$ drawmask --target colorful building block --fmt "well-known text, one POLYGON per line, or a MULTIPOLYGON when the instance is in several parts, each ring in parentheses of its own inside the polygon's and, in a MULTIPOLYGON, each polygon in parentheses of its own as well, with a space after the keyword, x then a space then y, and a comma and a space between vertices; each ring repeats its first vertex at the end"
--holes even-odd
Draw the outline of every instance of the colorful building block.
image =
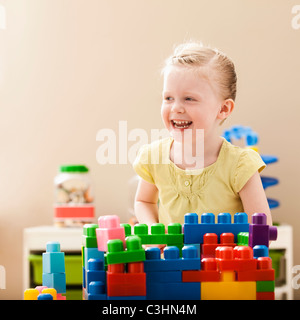
POLYGON ((256 300, 275 300, 275 292, 257 292, 256 295, 256 300))
POLYGON ((103 261, 104 264, 105 259, 104 254, 106 254, 102 251, 99 251, 97 247, 95 248, 84 248, 84 262, 83 267, 87 267, 88 265, 88 260, 91 259, 99 259, 103 261))
POLYGON ((121 239, 109 240, 107 244, 108 249, 106 255, 107 264, 116 264, 133 262, 144 261, 145 259, 145 251, 142 247, 141 240, 138 236, 130 236, 126 238, 126 251, 123 247, 123 242, 121 239))
POLYGON ((187 246, 183 247, 182 252, 182 259, 179 255, 179 250, 176 246, 164 247, 164 259, 161 259, 160 249, 156 247, 146 249, 146 259, 144 263, 145 272, 161 271, 192 270, 201 270, 201 263, 200 258, 197 257, 197 248, 193 246, 187 246))
POLYGON ((259 292, 274 292, 275 288, 275 281, 257 281, 256 284, 256 291, 259 292))
POLYGON ((234 241, 236 244, 238 233, 243 232, 249 232, 248 214, 242 212, 234 214, 234 223, 231 223, 231 215, 228 213, 220 213, 218 216, 218 224, 215 223, 215 215, 211 213, 205 213, 201 215, 201 224, 198 223, 198 215, 195 213, 189 213, 185 215, 184 232, 184 244, 197 243, 203 244, 203 236, 207 233, 214 233, 218 235, 218 237, 223 233, 233 233, 235 238, 234 241))
POLYGON ((200 300, 201 294, 201 284, 197 282, 177 282, 175 283, 152 283, 147 286, 147 299, 152 300, 200 300))
POLYGON ((182 282, 182 272, 180 271, 155 271, 153 272, 147 272, 146 275, 146 280, 147 284, 150 284, 154 282, 163 283, 182 282))
POLYGON ((83 227, 82 245, 87 248, 97 248, 97 243, 96 230, 98 227, 98 225, 96 224, 85 224, 83 227))
POLYGON ((51 294, 47 293, 42 293, 38 295, 37 300, 53 300, 53 296, 51 294))
POLYGON ((164 244, 168 246, 175 246, 173 245, 183 246, 183 237, 182 228, 181 224, 177 223, 173 223, 168 225, 168 234, 165 233, 165 225, 161 223, 156 223, 151 225, 151 234, 148 234, 148 225, 144 224, 138 224, 134 226, 134 234, 139 236, 141 238, 142 244, 164 244))
POLYGON ((201 261, 201 270, 190 270, 182 271, 182 281, 185 282, 205 282, 220 281, 220 273, 217 268, 217 262, 215 258, 203 258, 201 261))
POLYGON ((249 234, 249 232, 240 232, 239 234, 238 232, 237 239, 237 245, 240 246, 248 246, 249 234))
POLYGON ((57 300, 57 293, 56 289, 52 288, 44 288, 41 292, 41 294, 48 294, 52 295, 52 297, 53 299, 51 300, 57 300))
MULTIPOLYGON (((168 226, 168 234, 163 224, 152 224, 150 233, 147 225, 139 224, 132 228, 129 224, 121 224, 114 218, 105 218, 102 227, 109 229, 122 228, 126 237, 124 246, 123 234, 120 239, 108 239, 107 244, 107 252, 98 250, 99 244, 93 247, 83 247, 82 251, 83 259, 83 298, 89 300, 142 300, 146 299, 161 300, 192 300, 196 299, 211 300, 235 300, 274 299, 274 282, 275 272, 266 245, 260 244, 249 247, 250 236, 256 241, 263 242, 266 232, 263 218, 258 213, 254 221, 258 227, 250 229, 248 222, 248 216, 244 213, 235 213, 233 224, 229 213, 220 213, 216 224, 214 214, 201 214, 201 223, 198 224, 198 214, 186 214, 183 227, 179 224, 172 224, 168 226), (151 247, 144 250, 141 244, 165 244, 163 256, 159 247, 151 247), (103 271, 105 261, 107 265, 107 272, 103 271), (189 243, 196 245, 182 245, 189 243)), ((91 225, 85 229, 84 244, 91 242, 91 238, 95 238, 99 229, 91 225)), ((269 228, 268 239, 274 238, 274 231, 269 228)))
POLYGON ((206 258, 215 257, 215 249, 218 247, 226 246, 235 247, 236 245, 234 242, 234 234, 230 233, 222 233, 220 236, 220 243, 218 242, 218 238, 217 234, 213 233, 206 233, 203 237, 203 244, 201 244, 201 259, 206 258))
POLYGON ((269 250, 267 246, 263 245, 257 245, 253 247, 253 254, 255 259, 256 259, 260 257, 269 257, 269 250))
POLYGON ((106 290, 105 284, 101 281, 93 281, 89 283, 89 294, 85 289, 84 295, 85 293, 85 299, 88 300, 107 300, 107 296, 105 292, 106 290))
POLYGON ((66 281, 65 268, 64 253, 60 251, 60 246, 59 242, 48 242, 46 245, 46 253, 43 253, 42 258, 43 256, 43 271, 42 278, 43 286, 47 286, 49 288, 53 288, 59 293, 66 293, 66 281))
POLYGON ((43 285, 45 285, 50 288, 55 288, 58 294, 59 293, 66 293, 66 277, 65 273, 43 273, 42 277, 43 285))
POLYGON ((128 263, 127 269, 127 273, 107 272, 107 296, 110 297, 117 296, 115 297, 124 296, 146 296, 146 275, 143 266, 143 262, 138 262, 134 263, 128 263))
POLYGON ((64 273, 65 271, 65 259, 64 252, 60 252, 60 244, 57 242, 48 242, 46 245, 46 252, 42 254, 43 268, 43 273, 64 273))
POLYGON ((256 282, 252 281, 245 282, 233 281, 227 281, 225 282, 205 282, 201 283, 201 300, 256 300, 256 282))
POLYGON ((257 270, 241 271, 237 272, 237 281, 274 281, 275 279, 275 271, 272 267, 272 262, 271 258, 267 257, 261 257, 257 259, 257 270))
POLYGON ((102 282, 105 287, 106 283, 106 273, 104 269, 104 261, 100 259, 89 259, 88 262, 88 266, 86 270, 86 287, 87 293, 90 293, 90 283, 93 282, 102 282))
POLYGON ((24 300, 37 300, 37 298, 40 293, 37 289, 29 288, 31 289, 26 289, 24 292, 24 300))
POLYGON ((103 216, 99 217, 98 222, 99 227, 96 229, 96 233, 98 249, 100 251, 108 251, 107 243, 109 240, 118 239, 122 241, 124 248, 125 246, 125 232, 124 227, 120 226, 120 218, 116 215, 106 215, 108 216, 103 216))
POLYGON ((265 214, 263 213, 256 213, 252 215, 252 224, 250 224, 249 229, 249 246, 253 248, 254 246, 259 245, 264 245, 268 247, 269 247, 269 242, 277 239, 277 228, 272 226, 267 225, 267 218, 265 214))

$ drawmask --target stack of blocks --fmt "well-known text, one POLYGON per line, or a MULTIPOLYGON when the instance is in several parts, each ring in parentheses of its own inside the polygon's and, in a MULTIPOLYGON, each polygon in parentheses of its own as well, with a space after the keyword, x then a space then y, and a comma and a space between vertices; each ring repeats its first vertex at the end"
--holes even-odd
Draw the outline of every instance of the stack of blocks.
POLYGON ((42 256, 43 266, 43 270, 42 279, 43 285, 37 287, 33 289, 29 289, 25 290, 24 295, 24 300, 66 300, 66 296, 61 295, 66 293, 66 286, 65 263, 65 259, 64 252, 60 251, 60 242, 48 242, 46 245, 46 252, 42 256))
POLYGON ((231 299, 235 300, 246 299, 274 299, 274 271, 272 267, 272 262, 268 255, 268 248, 269 242, 277 239, 277 228, 266 225, 266 216, 262 214, 254 214, 249 226, 247 213, 236 213, 232 224, 230 214, 221 212, 218 216, 218 223, 215 223, 215 216, 209 212, 201 215, 201 223, 198 223, 198 215, 194 213, 185 214, 185 222, 183 226, 179 224, 170 224, 166 234, 164 224, 155 224, 151 226, 151 233, 148 232, 148 226, 143 224, 135 225, 131 235, 131 226, 125 224, 121 225, 118 216, 104 216, 99 218, 98 225, 94 224, 85 225, 84 229, 82 253, 83 257, 83 298, 89 300, 149 299, 156 300, 204 300, 231 299), (159 247, 148 247, 145 251, 141 245, 165 245, 163 258, 159 247))
POLYGON ((60 242, 48 242, 46 245, 46 252, 42 254, 43 262, 43 272, 42 276, 43 286, 50 288, 54 288, 58 295, 59 299, 65 300, 65 298, 61 295, 66 293, 66 284, 65 263, 65 259, 64 252, 60 251, 60 242))

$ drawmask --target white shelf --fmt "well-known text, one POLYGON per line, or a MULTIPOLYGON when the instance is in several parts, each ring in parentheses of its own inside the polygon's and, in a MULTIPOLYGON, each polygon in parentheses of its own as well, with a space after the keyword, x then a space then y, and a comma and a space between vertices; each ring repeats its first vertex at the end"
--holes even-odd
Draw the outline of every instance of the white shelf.
POLYGON ((293 300, 292 276, 293 276, 292 270, 293 264, 293 231, 292 226, 288 225, 281 225, 277 227, 278 231, 278 236, 276 241, 271 242, 270 249, 285 250, 286 272, 285 277, 286 281, 285 285, 279 287, 275 287, 275 299, 280 300, 285 293, 287 300, 293 300))
POLYGON ((61 251, 66 252, 81 252, 83 228, 79 227, 75 228, 66 228, 51 226, 40 226, 38 227, 26 228, 23 232, 23 290, 29 289, 30 283, 30 268, 29 264, 28 257, 33 251, 41 251, 46 252, 46 243, 50 241, 58 241, 61 247, 61 251))

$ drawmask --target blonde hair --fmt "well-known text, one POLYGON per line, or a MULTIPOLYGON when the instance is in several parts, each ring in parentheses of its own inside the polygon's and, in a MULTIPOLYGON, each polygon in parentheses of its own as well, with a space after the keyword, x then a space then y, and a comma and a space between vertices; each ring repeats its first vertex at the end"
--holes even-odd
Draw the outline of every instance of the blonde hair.
POLYGON ((173 55, 166 60, 166 64, 162 71, 163 74, 168 66, 179 65, 190 67, 202 67, 202 69, 206 70, 208 78, 214 81, 218 84, 219 92, 223 100, 224 99, 231 99, 235 102, 236 94, 236 88, 237 78, 234 65, 231 59, 217 49, 213 49, 205 46, 201 43, 193 42, 187 42, 189 43, 184 43, 176 47, 173 55))

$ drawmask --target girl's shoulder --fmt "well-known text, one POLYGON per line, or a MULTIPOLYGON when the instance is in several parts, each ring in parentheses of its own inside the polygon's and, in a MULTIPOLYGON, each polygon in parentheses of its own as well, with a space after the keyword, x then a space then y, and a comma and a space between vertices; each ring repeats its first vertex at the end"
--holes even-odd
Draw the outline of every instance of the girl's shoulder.
POLYGON ((262 161, 260 156, 259 153, 252 149, 251 148, 243 147, 236 146, 224 139, 224 142, 222 147, 224 150, 224 156, 223 158, 232 163, 239 162, 246 162, 250 160, 251 159, 260 160, 262 161))
POLYGON ((163 139, 156 140, 150 143, 142 145, 138 151, 137 157, 135 162, 139 161, 142 162, 149 164, 147 165, 154 164, 164 163, 169 160, 169 152, 172 140, 171 136, 163 139))

